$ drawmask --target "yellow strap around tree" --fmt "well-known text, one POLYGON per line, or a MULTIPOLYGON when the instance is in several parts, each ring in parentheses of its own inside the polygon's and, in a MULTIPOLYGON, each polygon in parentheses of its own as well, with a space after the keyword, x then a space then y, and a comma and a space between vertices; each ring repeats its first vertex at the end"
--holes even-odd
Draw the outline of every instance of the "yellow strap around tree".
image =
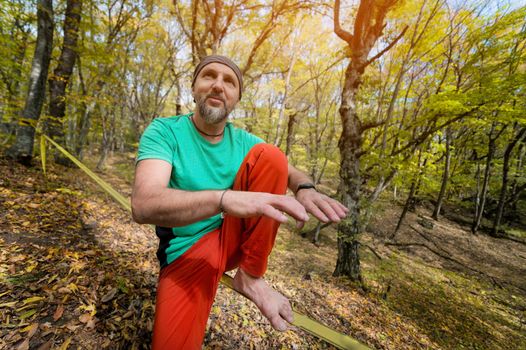
MULTIPOLYGON (((293 325, 335 346, 340 349, 357 350, 369 350, 369 348, 358 341, 346 335, 340 333, 294 310, 294 320, 293 325)), ((41 137, 40 148, 43 170, 45 175, 46 150, 45 141, 47 140, 82 170, 98 184, 103 188, 105 192, 115 199, 122 207, 131 212, 131 206, 128 199, 127 199, 115 190, 106 182, 97 175, 86 166, 53 140, 46 135, 42 134, 41 137)), ((225 274, 221 280, 224 285, 234 290, 231 277, 225 274)))

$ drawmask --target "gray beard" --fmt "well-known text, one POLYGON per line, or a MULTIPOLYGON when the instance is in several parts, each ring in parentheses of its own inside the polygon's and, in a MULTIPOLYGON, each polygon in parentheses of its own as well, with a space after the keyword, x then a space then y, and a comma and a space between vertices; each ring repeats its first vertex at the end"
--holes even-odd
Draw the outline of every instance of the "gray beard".
POLYGON ((217 124, 221 122, 227 118, 230 111, 227 110, 226 107, 211 107, 207 105, 205 101, 208 96, 204 96, 203 98, 197 100, 198 110, 199 108, 199 114, 207 124, 217 124))

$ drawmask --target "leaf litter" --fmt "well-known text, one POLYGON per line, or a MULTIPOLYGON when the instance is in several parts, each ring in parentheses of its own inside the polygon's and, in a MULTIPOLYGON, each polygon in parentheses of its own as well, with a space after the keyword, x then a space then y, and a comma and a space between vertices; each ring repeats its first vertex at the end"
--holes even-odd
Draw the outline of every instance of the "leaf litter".
MULTIPOLYGON (((151 228, 133 223, 129 214, 115 203, 78 170, 51 165, 46 180, 38 167, 26 168, 0 159, 0 196, 0 349, 150 349, 158 266, 155 256, 158 241, 151 228)), ((338 331, 351 336, 376 349, 437 349, 442 348, 413 320, 394 311, 374 295, 365 293, 348 281, 330 276, 336 254, 334 241, 315 247, 295 233, 292 228, 285 226, 280 231, 266 278, 277 289, 289 298, 296 309, 338 331)), ((220 285, 208 322, 203 347, 207 349, 334 349, 330 345, 298 329, 281 333, 274 330, 251 302, 225 287, 220 285)), ((130 189, 130 184, 114 173, 108 172, 103 176, 118 189, 130 189)))

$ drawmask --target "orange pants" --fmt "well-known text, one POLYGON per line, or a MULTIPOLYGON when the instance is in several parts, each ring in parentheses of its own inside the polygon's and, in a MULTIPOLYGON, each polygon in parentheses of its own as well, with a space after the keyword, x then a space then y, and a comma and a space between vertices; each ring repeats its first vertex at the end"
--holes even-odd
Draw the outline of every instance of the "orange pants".
MULTIPOLYGON (((168 349, 200 349, 203 339, 209 314, 221 276, 226 271, 239 267, 253 276, 261 276, 266 272, 268 258, 273 246, 279 225, 277 221, 264 216, 242 219, 226 215, 222 227, 208 233, 180 257, 161 270, 157 292, 156 308, 153 335, 153 350, 168 349)), ((250 150, 240 167, 235 179, 233 190, 284 194, 288 183, 287 159, 278 148, 265 144, 258 144, 250 150)))

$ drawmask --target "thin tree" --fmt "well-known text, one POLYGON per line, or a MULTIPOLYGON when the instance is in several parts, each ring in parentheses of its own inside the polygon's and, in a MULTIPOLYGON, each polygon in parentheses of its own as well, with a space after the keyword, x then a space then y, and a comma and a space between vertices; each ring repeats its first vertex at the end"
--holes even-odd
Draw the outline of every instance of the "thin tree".
MULTIPOLYGON (((63 125, 66 107, 66 91, 75 63, 77 56, 77 45, 82 8, 82 0, 67 0, 66 10, 63 29, 64 35, 61 54, 59 58, 57 66, 49 79, 50 102, 49 103, 49 115, 46 121, 48 135, 60 144, 65 145, 63 125)), ((64 157, 57 151, 54 156, 57 163, 68 165, 67 158, 64 157)))
POLYGON ((37 21, 38 25, 37 34, 37 39, 30 74, 28 92, 23 112, 16 130, 16 140, 12 147, 8 150, 7 155, 11 158, 26 165, 30 165, 33 155, 33 146, 36 126, 39 120, 45 96, 45 89, 52 49, 54 21, 53 20, 53 7, 52 0, 38 0, 37 7, 37 21))
POLYGON ((508 186, 508 182, 510 165, 510 160, 512 152, 517 143, 521 142, 524 138, 526 134, 526 126, 521 127, 514 128, 519 130, 513 136, 512 140, 508 144, 506 148, 504 153, 504 157, 502 175, 502 182, 497 209, 497 212, 495 217, 491 234, 495 237, 499 237, 500 235, 499 230, 501 223, 505 205, 508 186))

